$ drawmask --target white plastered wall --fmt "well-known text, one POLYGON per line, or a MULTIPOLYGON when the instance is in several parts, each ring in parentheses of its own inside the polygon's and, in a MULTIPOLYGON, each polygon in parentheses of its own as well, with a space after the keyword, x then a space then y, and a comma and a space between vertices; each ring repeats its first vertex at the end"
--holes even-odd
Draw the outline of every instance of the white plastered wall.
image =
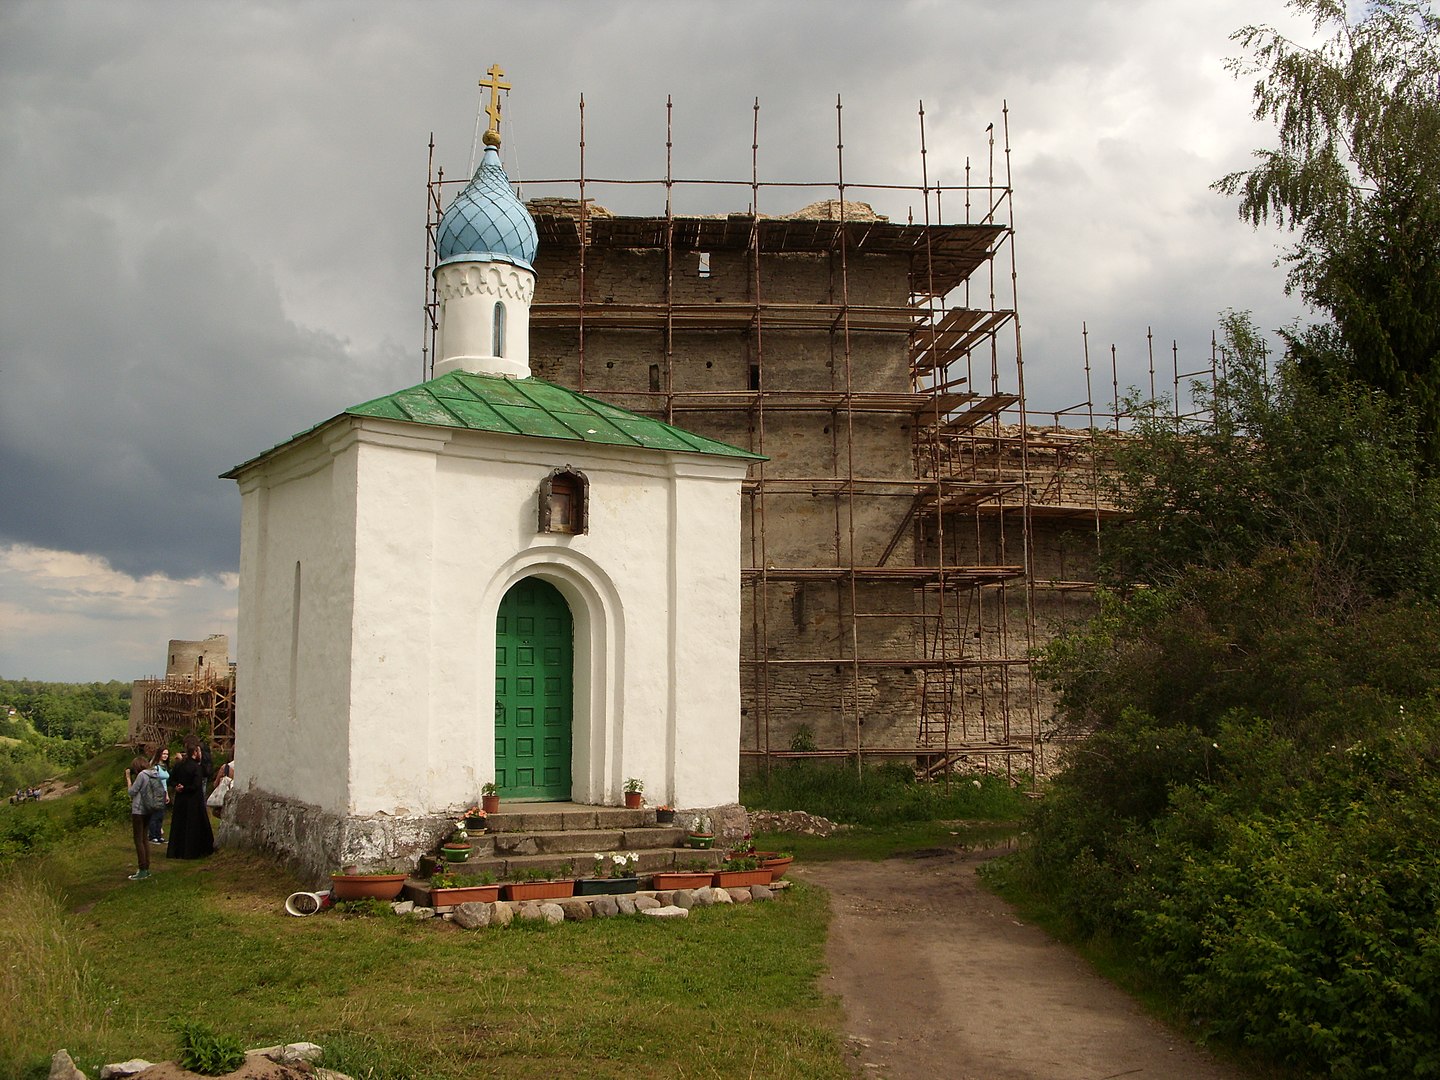
POLYGON ((619 803, 625 778, 642 777, 651 803, 715 807, 738 798, 739 486, 747 464, 738 460, 501 436, 347 417, 271 456, 241 475, 243 502, 240 670, 243 714, 237 751, 242 771, 267 791, 350 816, 418 817, 464 806, 492 776, 496 611, 508 587, 532 573, 553 583, 570 605, 575 627, 573 799, 589 803, 619 803), (590 529, 582 536, 538 534, 538 488, 551 469, 569 464, 590 478, 590 529), (288 722, 293 567, 302 564, 301 643, 296 721, 288 722))

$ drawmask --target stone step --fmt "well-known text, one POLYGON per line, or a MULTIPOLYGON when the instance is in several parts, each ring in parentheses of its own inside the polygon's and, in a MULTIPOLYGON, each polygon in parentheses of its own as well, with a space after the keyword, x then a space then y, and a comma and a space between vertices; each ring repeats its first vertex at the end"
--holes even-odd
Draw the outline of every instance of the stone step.
POLYGON ((590 854, 618 850, 644 850, 682 846, 684 831, 676 828, 651 826, 647 828, 573 830, 523 832, 517 831, 484 835, 496 857, 568 853, 590 854))
POLYGON ((654 808, 628 809, 622 807, 590 806, 576 804, 518 803, 502 804, 501 809, 488 817, 488 831, 494 833, 524 833, 594 830, 632 829, 656 825, 654 808))

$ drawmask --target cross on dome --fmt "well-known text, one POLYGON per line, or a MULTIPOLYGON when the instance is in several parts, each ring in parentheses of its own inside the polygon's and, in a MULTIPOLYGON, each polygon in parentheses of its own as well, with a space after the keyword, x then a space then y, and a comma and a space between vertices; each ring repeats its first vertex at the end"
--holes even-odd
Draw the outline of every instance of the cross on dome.
POLYGON ((501 81, 506 73, 496 64, 492 64, 486 73, 489 77, 488 81, 484 79, 480 80, 478 85, 483 89, 488 88, 490 92, 490 99, 485 111, 489 118, 489 125, 482 139, 487 146, 497 146, 501 143, 499 130, 501 111, 499 92, 512 89, 509 83, 501 81))

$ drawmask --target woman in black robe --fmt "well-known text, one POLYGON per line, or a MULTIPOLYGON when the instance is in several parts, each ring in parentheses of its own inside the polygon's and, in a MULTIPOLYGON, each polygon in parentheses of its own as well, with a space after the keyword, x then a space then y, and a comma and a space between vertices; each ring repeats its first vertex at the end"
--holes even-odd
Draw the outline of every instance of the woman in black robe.
POLYGON ((187 859, 202 858, 214 852, 213 834, 205 802, 204 776, 199 740, 191 737, 185 740, 185 758, 170 772, 170 790, 172 794, 172 811, 171 830, 166 857, 187 859))

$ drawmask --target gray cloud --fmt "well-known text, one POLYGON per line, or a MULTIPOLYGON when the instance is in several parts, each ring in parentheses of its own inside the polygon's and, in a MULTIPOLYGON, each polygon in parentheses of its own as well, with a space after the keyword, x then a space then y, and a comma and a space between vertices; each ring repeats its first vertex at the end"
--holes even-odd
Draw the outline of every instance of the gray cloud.
MULTIPOLYGON (((1008 99, 1028 392, 1037 408, 1059 408, 1083 397, 1080 324, 1089 321, 1093 353, 1115 341, 1130 370, 1121 383, 1144 382, 1145 327, 1190 357, 1206 351, 1217 310, 1247 306, 1273 327, 1297 314, 1272 264, 1278 237, 1250 232, 1206 186, 1267 138, 1248 119, 1247 92, 1220 69, 1231 29, 1256 18, 1283 19, 1282 4, 1227 0, 1206 4, 945 0, 902 3, 615 3, 431 4, 13 0, 0 7, 0 498, 0 541, 95 556, 136 578, 155 573, 181 580, 235 569, 239 498, 216 474, 354 403, 419 380, 426 140, 435 131, 438 161, 452 179, 468 172, 480 73, 499 61, 516 87, 507 104, 506 166, 540 195, 539 180, 578 174, 578 98, 586 96, 586 175, 630 179, 665 175, 666 95, 674 98, 673 175, 750 180, 753 103, 758 96, 761 181, 835 181, 837 92, 843 96, 844 167, 851 194, 896 217, 922 212, 913 194, 864 189, 866 184, 920 183, 918 101, 925 100, 929 179, 954 186, 991 168, 985 129, 1008 99)), ((681 213, 745 208, 752 195, 747 183, 676 191, 681 213)), ((587 193, 622 212, 661 213, 660 189, 593 185, 587 193)), ((760 210, 781 214, 834 191, 764 189, 760 210)), ((961 213, 961 193, 947 193, 946 217, 961 213)))

